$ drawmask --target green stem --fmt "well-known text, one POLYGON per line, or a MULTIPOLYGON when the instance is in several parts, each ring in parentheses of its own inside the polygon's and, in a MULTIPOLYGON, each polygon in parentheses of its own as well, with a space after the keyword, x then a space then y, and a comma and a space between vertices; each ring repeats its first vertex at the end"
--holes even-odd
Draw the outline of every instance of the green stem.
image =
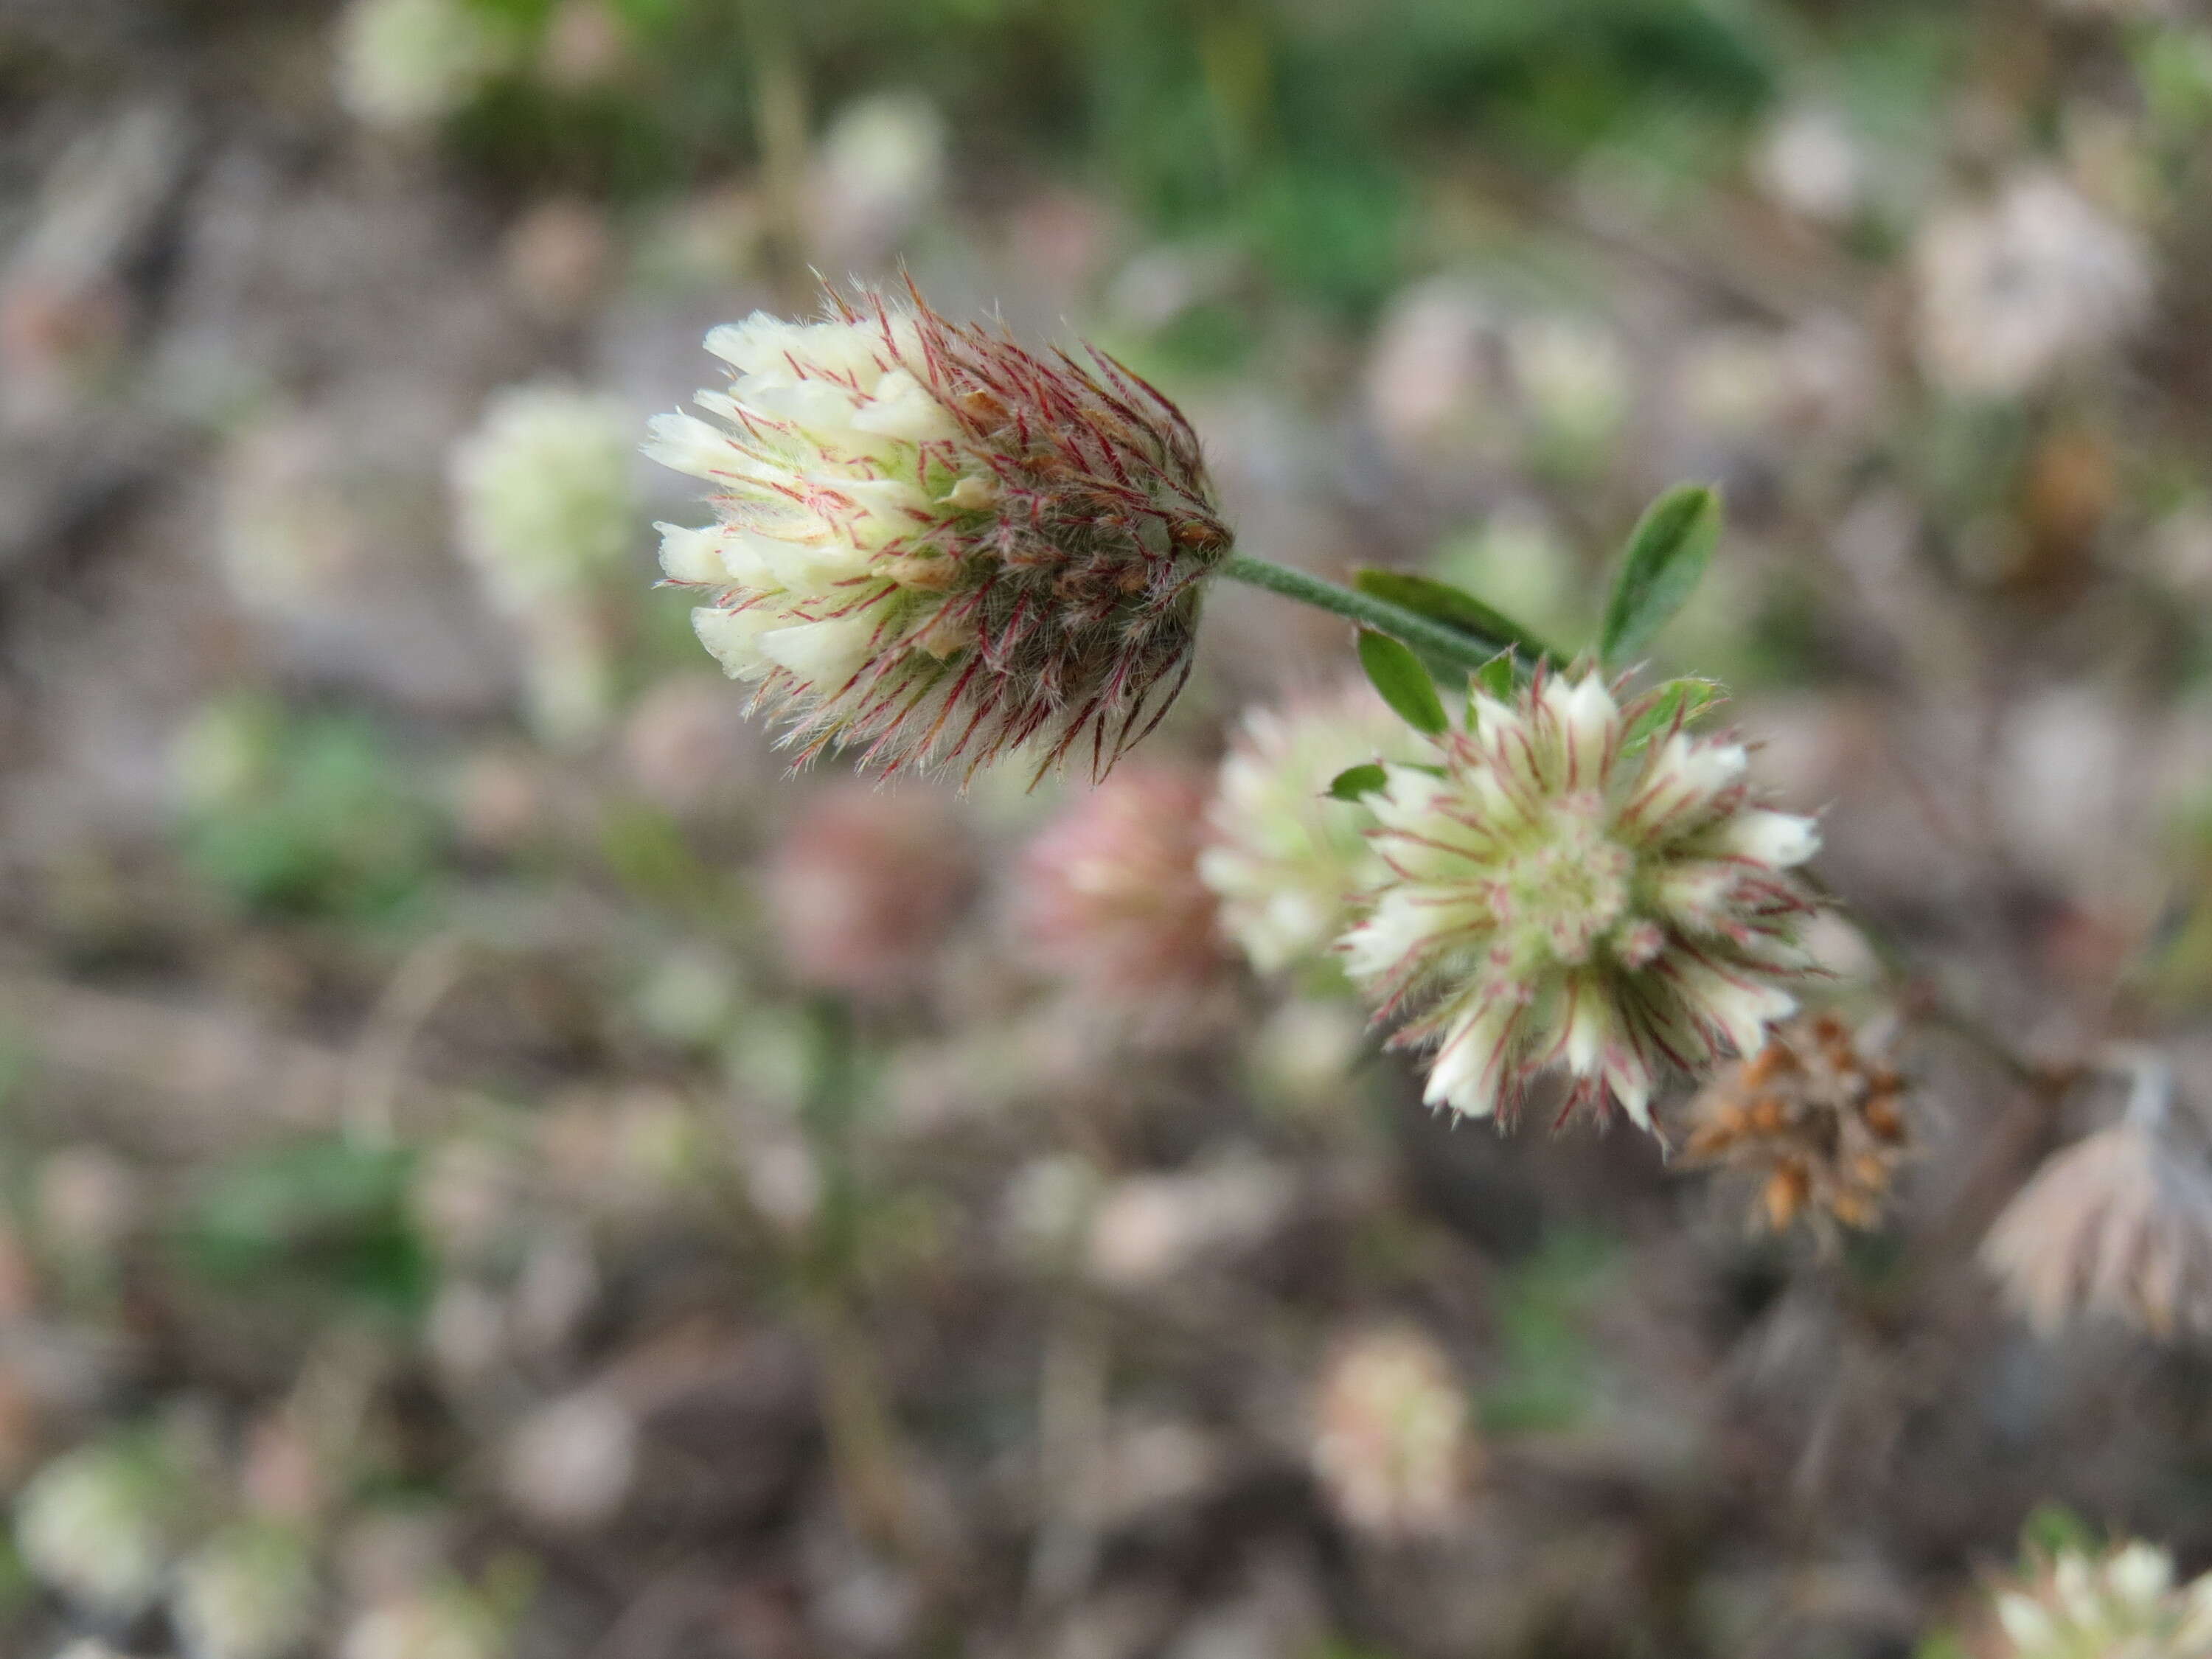
POLYGON ((1291 568, 1233 553, 1218 568, 1217 574, 1327 611, 1393 637, 1432 658, 1469 670, 1479 669, 1513 647, 1510 643, 1436 622, 1403 607, 1291 568))

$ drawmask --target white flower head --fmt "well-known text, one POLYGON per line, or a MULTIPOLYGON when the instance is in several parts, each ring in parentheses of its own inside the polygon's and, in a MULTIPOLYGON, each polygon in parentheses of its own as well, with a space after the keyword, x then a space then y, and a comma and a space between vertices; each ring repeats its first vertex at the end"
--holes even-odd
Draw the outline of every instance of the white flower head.
POLYGON ((2133 1540, 2094 1554, 2074 1548, 2037 1561, 2024 1575, 1992 1590, 1989 1607, 2003 1642, 2002 1659, 2189 1659, 2212 1650, 2212 1574, 2177 1587, 2169 1553, 2155 1546, 2133 1540))
POLYGON ((161 1589, 173 1554, 180 1478, 160 1444, 150 1437, 131 1434, 91 1443, 62 1455, 37 1472, 15 1500, 15 1522, 16 1545, 30 1571, 76 1606, 109 1618, 128 1619, 150 1605, 161 1589))
POLYGON ((1681 718, 1632 743, 1640 720, 1661 708, 1665 688, 1622 708, 1595 673, 1573 678, 1541 672, 1507 702, 1477 695, 1469 726, 1435 737, 1425 767, 1388 766, 1388 788, 1369 798, 1379 823, 1370 840, 1389 870, 1362 921, 1340 943, 1350 974, 1381 1001, 1386 1018, 1410 1013, 1392 1043, 1435 1050, 1425 1098, 1471 1115, 1510 1115, 1534 1078, 1556 1067, 1572 1079, 1566 1108, 1619 1106, 1650 1129, 1650 1098, 1666 1068, 1698 1075, 1723 1054, 1755 1052, 1768 1026, 1796 1008, 1787 985, 1813 971, 1801 935, 1816 905, 1790 872, 1818 847, 1811 823, 1755 804, 1742 745, 1683 731, 1681 718))
POLYGON ((1030 353, 1000 334, 948 322, 909 295, 832 295, 823 320, 798 325, 764 314, 710 332, 707 347, 732 368, 732 387, 696 399, 720 424, 680 414, 658 416, 647 454, 713 484, 716 523, 700 529, 662 526, 666 578, 702 595, 693 620, 702 641, 732 677, 757 683, 756 703, 787 718, 803 761, 830 747, 854 747, 862 768, 884 774, 940 766, 976 767, 1015 749, 1035 755, 1042 771, 1083 748, 1097 775, 1157 723, 1187 676, 1203 586, 1231 544, 1212 503, 1195 435, 1180 413, 1133 374, 1097 352, 1089 365, 1030 353))
POLYGON ((1346 1517, 1362 1530, 1397 1536, 1431 1533, 1448 1528, 1463 1499, 1466 1473, 1474 1449, 1466 1392, 1449 1358, 1427 1334, 1411 1326, 1367 1332, 1342 1345, 1324 1372, 1319 1392, 1312 1460, 1325 1490, 1346 1517))
POLYGON ((458 111, 517 60, 520 42, 489 8, 461 0, 352 0, 340 21, 337 76, 340 101, 353 116, 371 126, 401 129, 427 125, 458 111))
POLYGON ((634 451, 630 416, 620 399, 557 384, 542 383, 510 387, 493 395, 477 427, 457 443, 451 459, 460 546, 495 605, 510 614, 527 614, 534 606, 575 593, 618 564, 632 544, 636 513, 630 472, 634 451))
POLYGON ((2094 355, 2118 340, 2144 317, 2152 295, 2149 262, 2139 239, 2127 228, 2106 217, 2054 173, 2032 171, 2015 176, 1987 204, 1956 206, 1929 220, 1915 250, 1920 359, 1930 378, 1954 392, 2003 397, 2027 392, 2066 364, 2094 355))
POLYGON ((184 1652, 192 1659, 279 1659, 300 1648, 316 1626, 318 1590, 312 1555, 303 1533, 275 1523, 249 1522, 223 1529, 187 1559, 179 1569, 170 1610, 184 1652))
POLYGON ((1210 841, 1198 859, 1198 874, 1219 900, 1221 926, 1261 974, 1270 975, 1322 956, 1345 927, 1355 894, 1375 884, 1384 872, 1365 838, 1374 817, 1364 804, 1332 799, 1327 793, 1334 778, 1350 767, 1385 759, 1409 763, 1419 759, 1423 745, 1364 681, 1351 681, 1334 692, 1249 710, 1222 767, 1206 818, 1210 841))

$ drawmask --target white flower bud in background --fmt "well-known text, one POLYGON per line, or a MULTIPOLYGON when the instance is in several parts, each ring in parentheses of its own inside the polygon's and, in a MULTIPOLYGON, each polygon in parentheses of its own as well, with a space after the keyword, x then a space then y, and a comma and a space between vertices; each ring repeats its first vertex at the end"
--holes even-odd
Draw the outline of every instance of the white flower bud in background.
POLYGON ((1814 106, 1802 106, 1788 111, 1770 127, 1753 160, 1757 182, 1775 202, 1805 218, 1828 223, 1844 222, 1858 209, 1865 183, 1865 160, 1847 125, 1835 111, 1814 106))
POLYGON ((1993 1659, 2187 1659, 2212 1650, 2212 1574, 2177 1587, 2169 1553, 2148 1543, 2129 1542, 2096 1555, 2069 1548, 1993 1591, 1990 1604, 1998 1644, 1989 1649, 1993 1659))
POLYGON ((1424 745, 1364 681, 1349 682, 1334 692, 1295 698, 1279 707, 1249 710, 1219 770, 1215 794, 1206 812, 1209 843, 1198 854, 1197 874, 1218 900, 1221 926, 1260 974, 1270 975, 1324 955, 1349 919, 1352 899, 1385 873, 1364 838, 1374 817, 1364 804, 1332 799, 1326 793, 1333 779, 1348 768, 1380 760, 1411 763, 1424 745))
POLYGON ((907 788, 896 793, 848 781, 815 792, 785 827, 769 856, 760 884, 787 970, 799 983, 879 1000, 919 990, 939 960, 948 930, 968 898, 975 872, 960 819, 951 801, 926 789, 907 788))
POLYGON ((810 199, 817 241, 825 268, 842 269, 876 265, 933 206, 945 185, 947 134, 945 119, 928 98, 917 91, 870 94, 843 106, 832 118, 821 139, 810 199))
POLYGON ((619 744, 620 757, 629 780, 647 800, 676 817, 704 816, 729 810, 751 793, 771 770, 765 736, 750 722, 720 678, 703 670, 670 676, 654 684, 636 700, 625 718, 619 744))
POLYGON ((2027 392, 2063 367, 2094 356, 2118 341, 2145 318, 2153 290, 2149 259, 2138 235, 2102 214, 2057 174, 2036 171, 2016 174, 1986 203, 1954 205, 1928 221, 1913 252, 1918 296, 1918 349, 1922 368, 1940 387, 1957 394, 2006 397, 2027 392))
POLYGON ((477 1591, 458 1583, 389 1600, 361 1613, 346 1628, 337 1649, 337 1659, 506 1659, 513 1649, 511 1620, 477 1591))
POLYGON ((713 331, 707 344, 735 371, 731 392, 702 392, 696 401, 725 424, 678 414, 656 417, 648 455, 714 485, 717 522, 702 529, 662 526, 666 576, 702 596, 693 623, 730 676, 759 683, 755 705, 787 715, 803 763, 830 747, 855 747, 862 769, 884 773, 955 764, 967 773, 1018 749, 1045 769, 1079 755, 1097 776, 1155 725, 1187 678, 1203 588, 1231 544, 1213 506, 1195 434, 1177 410, 1109 359, 1037 356, 987 329, 953 325, 920 302, 867 293, 831 296, 826 321, 797 325, 763 314, 713 331))
POLYGON ((1504 344, 1515 385, 1538 440, 1577 451, 1601 445, 1612 437, 1628 413, 1631 393, 1628 364, 1619 338, 1608 325, 1596 319, 1561 313, 1547 313, 1513 319, 1505 330, 1504 344))
POLYGON ((1435 1049, 1425 1099, 1472 1115, 1510 1115, 1539 1073, 1561 1068, 1571 1079, 1565 1111, 1617 1104, 1648 1129, 1651 1094, 1667 1068, 1697 1076, 1723 1054, 1755 1052, 1769 1024, 1795 1011, 1786 986, 1809 968, 1801 936, 1815 904, 1790 872, 1819 847, 1813 821, 1755 805, 1743 745, 1663 726, 1631 749, 1626 734, 1664 689, 1622 708, 1595 673, 1578 680, 1541 673, 1507 704, 1478 695, 1470 730, 1443 732, 1430 746, 1440 772, 1388 766, 1388 788, 1366 798, 1380 824, 1370 839, 1389 870, 1366 916, 1340 942, 1348 972, 1402 1023, 1392 1044, 1435 1049))
POLYGON ((511 387, 493 396, 478 426, 455 444, 451 460, 459 543, 492 604, 519 626, 533 720, 542 737, 556 745, 574 744, 596 735, 611 710, 612 667, 605 623, 592 601, 603 576, 619 566, 632 541, 635 509, 629 416, 618 399, 556 384, 511 387))
POLYGON ((1255 1031, 1247 1049, 1248 1064, 1256 1090, 1267 1100, 1299 1109, 1340 1105, 1348 1097, 1349 1074, 1369 1046, 1365 1022, 1356 1007, 1346 1001, 1293 999, 1277 1007, 1255 1031))
POLYGON ((170 1613, 185 1659, 282 1659, 301 1648, 317 1626, 319 1591, 312 1553, 306 1535, 294 1528, 267 1522, 247 1522, 221 1531, 179 1565, 170 1613))
POLYGON ((1431 1339, 1416 1328, 1404 1327, 1364 1334, 1341 1345, 1323 1371, 1316 1403, 1312 1455, 1315 1470, 1334 1504, 1352 1526, 1388 1537, 1433 1534, 1448 1527, 1459 1511, 1473 1451, 1466 1393, 1449 1359, 1431 1339))
POLYGON ((1295 1196, 1292 1182, 1281 1167, 1245 1153, 1233 1153, 1208 1167, 1185 1172, 1125 1177, 1105 1188, 1091 1209, 1085 1261, 1090 1278, 1121 1291, 1156 1289, 1201 1261, 1256 1249, 1277 1231, 1295 1196))
POLYGON ((507 1441, 503 1457, 503 1485, 511 1501, 533 1520, 552 1526, 583 1528, 609 1521, 621 1508, 630 1489, 636 1462, 637 1425, 633 1409, 609 1392, 586 1389, 543 1406, 526 1419, 507 1441))
POLYGON ((630 415, 618 398, 552 382, 509 387, 492 395, 476 428, 456 442, 452 459, 459 544, 496 607, 511 615, 526 615, 538 604, 588 589, 620 564, 633 544, 636 501, 631 474, 633 445, 630 415))
POLYGON ((133 1617, 152 1603, 163 1589, 175 1550, 185 1483, 161 1444, 149 1435, 120 1435, 79 1447, 45 1465, 27 1484, 15 1502, 15 1545, 33 1574, 87 1613, 118 1620, 133 1617))
POLYGON ((459 110, 517 60, 518 41, 492 9, 462 0, 352 0, 338 22, 337 80, 340 102, 353 117, 371 126, 396 130, 425 126, 459 110))
POLYGON ((1231 1008, 1231 965, 1218 932, 1214 896, 1198 875, 1206 790, 1196 775, 1156 768, 1120 774, 1072 802, 1024 850, 1014 897, 1014 930, 1024 953, 1070 991, 1070 1006, 1089 1023, 1122 1027, 1143 1040, 1166 1042, 1201 1034, 1222 1022, 1231 1008))

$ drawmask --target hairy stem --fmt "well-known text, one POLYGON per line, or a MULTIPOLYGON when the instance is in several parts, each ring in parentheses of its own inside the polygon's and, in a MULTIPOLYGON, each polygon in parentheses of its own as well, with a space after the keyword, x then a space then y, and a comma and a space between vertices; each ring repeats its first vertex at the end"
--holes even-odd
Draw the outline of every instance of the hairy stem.
POLYGON ((1242 555, 1231 554, 1218 568, 1217 574, 1327 611, 1397 639, 1432 659, 1470 670, 1482 666, 1511 647, 1510 643, 1430 619, 1395 604, 1292 568, 1242 555))

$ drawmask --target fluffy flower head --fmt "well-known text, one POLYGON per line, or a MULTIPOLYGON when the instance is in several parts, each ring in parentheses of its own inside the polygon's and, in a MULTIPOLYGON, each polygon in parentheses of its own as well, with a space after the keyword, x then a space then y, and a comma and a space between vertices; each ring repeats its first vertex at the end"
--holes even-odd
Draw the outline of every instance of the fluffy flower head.
POLYGON ((1016 896, 1016 927, 1032 958, 1076 989, 1085 1009, 1099 1019, 1125 1024, 1139 1035, 1162 1040, 1203 1030, 1225 1012, 1231 965, 1217 933, 1215 904, 1197 872, 1205 794, 1202 781, 1177 769, 1136 769, 1117 775, 1079 799, 1045 828, 1024 853, 1016 896))
POLYGON ((15 1541, 23 1559, 33 1573, 80 1607, 116 1619, 134 1616, 157 1595, 170 1564, 179 1498, 179 1479, 156 1443, 120 1436, 76 1448, 45 1466, 23 1489, 15 1504, 15 1541))
POLYGON ((1364 838, 1373 816, 1362 804, 1333 799, 1326 793, 1333 779, 1346 768, 1381 757, 1408 763, 1419 759, 1420 742, 1364 682, 1354 681, 1337 691, 1249 711, 1220 772, 1206 817, 1210 842, 1199 856, 1198 873, 1218 899, 1222 927, 1261 974, 1273 974, 1323 952, 1344 928, 1354 894, 1374 884, 1384 872, 1364 838))
POLYGON ((1622 708, 1596 674, 1576 679, 1541 672, 1506 702, 1477 693, 1468 728, 1438 734, 1425 767, 1387 766, 1387 788, 1367 798, 1379 823, 1370 839, 1389 871, 1365 918, 1340 941, 1350 974, 1383 1002, 1383 1016, 1416 1010, 1393 1044, 1436 1049, 1425 1098, 1472 1115, 1509 1115, 1539 1073, 1562 1066, 1573 1079, 1566 1107, 1619 1105, 1649 1129, 1650 1096, 1665 1066, 1698 1074, 1722 1054, 1753 1053, 1796 1003, 1784 985, 1811 968, 1799 937, 1814 904, 1789 872, 1818 849, 1812 821, 1754 804, 1743 745, 1686 732, 1680 715, 1643 735, 1664 690, 1622 708))
POLYGON ((461 547, 495 602, 511 613, 575 591, 618 562, 630 546, 632 513, 630 417, 618 399, 556 384, 533 384, 508 388, 493 396, 478 426, 455 447, 452 464, 461 547))
POLYGON ((454 113, 514 60, 517 43, 489 8, 469 4, 466 0, 354 0, 341 19, 337 78, 341 102, 358 118, 374 126, 397 129, 422 125, 454 113))
POLYGON ((2177 1588, 2171 1559, 2165 1551, 2143 1542, 2130 1542, 2099 1555, 2065 1550, 2024 1581, 1996 1590, 1991 1605, 2002 1639, 2002 1659, 2185 1659, 2212 1650, 2212 1574, 2177 1588))
POLYGON ((1407 1534, 1437 1531, 1449 1524, 1463 1495, 1464 1476, 1474 1451, 1465 1391, 1449 1358, 1429 1336, 1411 1327, 1367 1333, 1340 1348, 1322 1378, 1312 1455, 1316 1473, 1338 1508, 1357 1526, 1375 1533, 1407 1534))
POLYGON ((2180 1331, 2212 1333, 2212 1181, 2196 1156, 2174 1145, 2157 1123, 2130 1116, 2052 1155, 1998 1217, 1982 1248, 1983 1262, 2002 1283, 2008 1298, 2039 1332, 2050 1336, 2083 1314, 2112 1313, 2162 1339, 2180 1331))
POLYGON ((648 454, 713 483, 716 523, 700 530, 664 526, 663 566, 670 581, 697 589, 696 631, 731 676, 758 683, 756 703, 787 718, 804 761, 831 745, 854 745, 870 771, 979 765, 1016 748, 1035 754, 1042 769, 1084 748, 1097 775, 1158 720, 1186 678, 1205 579, 1227 554, 1231 536, 1214 513, 1195 435, 1179 411, 1127 370, 1094 351, 1090 365, 1030 353, 999 334, 949 323, 909 296, 832 296, 823 320, 797 325, 763 314, 710 332, 706 344, 734 370, 729 392, 702 392, 697 400, 720 424, 680 414, 658 417, 648 454))
POLYGON ((2105 216, 2055 174, 2031 171, 2014 177, 1987 205, 1954 207, 1929 222, 1915 251, 1919 304, 1919 354, 1925 370, 1944 389, 1968 395, 2010 396, 2029 390, 2063 367, 2106 348, 2142 320, 2152 296, 2148 262, 2137 236, 2105 216))

